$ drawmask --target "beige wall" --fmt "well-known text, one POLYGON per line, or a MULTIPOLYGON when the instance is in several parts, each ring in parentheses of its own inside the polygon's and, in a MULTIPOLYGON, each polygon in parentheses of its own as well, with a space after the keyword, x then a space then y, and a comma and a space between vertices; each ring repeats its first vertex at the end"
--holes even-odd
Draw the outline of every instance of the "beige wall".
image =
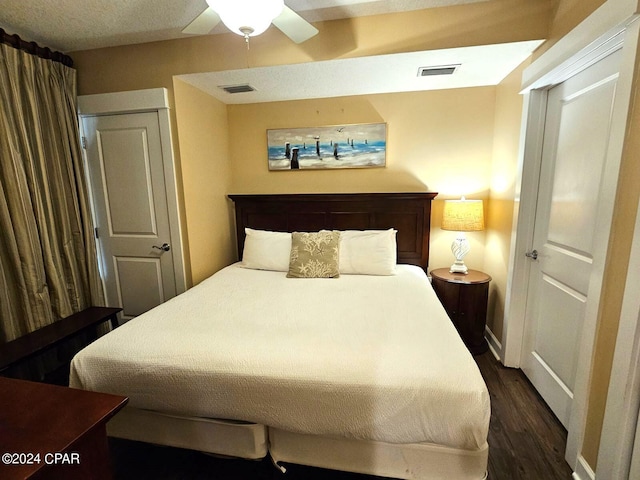
POLYGON ((548 41, 545 46, 545 49, 552 45, 565 35, 599 7, 607 0, 559 0, 552 19, 550 27, 548 41))
POLYGON ((187 261, 191 268, 191 284, 196 284, 232 262, 235 258, 235 246, 229 214, 229 206, 226 198, 231 180, 231 171, 229 163, 229 147, 226 105, 192 86, 179 80, 175 80, 174 89, 178 139, 181 156, 181 165, 185 216, 187 231, 192 233, 189 239, 189 257, 187 261))
POLYGON ((513 222, 515 191, 520 144, 523 97, 519 94, 523 69, 531 63, 528 59, 503 80, 497 87, 496 98, 493 151, 492 157, 489 199, 487 211, 487 223, 484 265, 483 270, 492 274, 489 299, 487 325, 498 342, 502 342, 505 309, 505 299, 513 222))
MULTIPOLYGON (((444 198, 459 198, 462 194, 472 198, 486 198, 489 189, 493 142, 495 87, 375 95, 229 106, 229 128, 231 148, 232 188, 235 193, 365 192, 388 191, 429 191, 440 192, 433 206, 430 268, 446 267, 454 261, 449 246, 453 239, 451 232, 440 232, 441 204, 444 198), (266 129, 274 128, 330 125, 387 122, 387 168, 301 171, 268 171, 266 152, 266 129)), ((466 260, 471 268, 481 269, 483 264, 484 231, 470 235, 472 250, 466 260)))

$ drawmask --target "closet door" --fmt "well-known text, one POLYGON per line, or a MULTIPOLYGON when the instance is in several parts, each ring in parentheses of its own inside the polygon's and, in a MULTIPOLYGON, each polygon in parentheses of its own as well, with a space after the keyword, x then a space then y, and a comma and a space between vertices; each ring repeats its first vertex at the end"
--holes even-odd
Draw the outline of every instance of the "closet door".
POLYGON ((123 320, 128 320, 185 291, 187 286, 176 178, 171 139, 168 91, 164 88, 79 96, 78 103, 83 139, 83 145, 93 206, 101 272, 109 305, 123 307, 123 320))
POLYGON ((93 200, 100 258, 108 305, 123 307, 123 320, 132 318, 175 296, 178 290, 174 265, 175 245, 171 245, 172 229, 178 228, 171 224, 166 192, 166 186, 158 112, 137 113, 83 117, 84 140, 93 200))

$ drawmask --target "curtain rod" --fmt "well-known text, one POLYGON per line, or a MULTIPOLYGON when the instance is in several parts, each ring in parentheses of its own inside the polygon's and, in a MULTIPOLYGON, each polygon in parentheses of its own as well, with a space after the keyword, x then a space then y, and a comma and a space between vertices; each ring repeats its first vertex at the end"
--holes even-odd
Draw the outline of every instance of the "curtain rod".
POLYGON ((35 42, 28 42, 20 38, 20 36, 16 34, 10 35, 4 29, 0 28, 0 44, 6 44, 14 48, 22 50, 32 55, 58 62, 68 67, 73 67, 73 61, 71 57, 58 51, 53 51, 47 47, 41 47, 35 42))

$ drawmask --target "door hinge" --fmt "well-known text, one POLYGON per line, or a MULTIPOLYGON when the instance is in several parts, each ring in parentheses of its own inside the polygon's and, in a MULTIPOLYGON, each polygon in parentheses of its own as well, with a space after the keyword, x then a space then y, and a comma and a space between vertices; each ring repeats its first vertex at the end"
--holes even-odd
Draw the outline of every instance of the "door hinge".
POLYGON ((87 147, 86 138, 87 137, 83 136, 81 138, 81 142, 82 148, 86 150, 87 147))
POLYGON ((97 240, 99 237, 99 232, 97 226, 95 229, 94 227, 95 237, 97 240))

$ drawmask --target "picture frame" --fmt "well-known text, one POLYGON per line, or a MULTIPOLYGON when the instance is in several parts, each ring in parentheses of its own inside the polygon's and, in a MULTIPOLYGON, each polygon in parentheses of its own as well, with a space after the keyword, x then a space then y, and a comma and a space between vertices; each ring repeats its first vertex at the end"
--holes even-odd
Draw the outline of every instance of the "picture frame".
POLYGON ((369 123, 299 128, 267 129, 268 166, 270 171, 370 168, 386 167, 387 123, 369 123))

